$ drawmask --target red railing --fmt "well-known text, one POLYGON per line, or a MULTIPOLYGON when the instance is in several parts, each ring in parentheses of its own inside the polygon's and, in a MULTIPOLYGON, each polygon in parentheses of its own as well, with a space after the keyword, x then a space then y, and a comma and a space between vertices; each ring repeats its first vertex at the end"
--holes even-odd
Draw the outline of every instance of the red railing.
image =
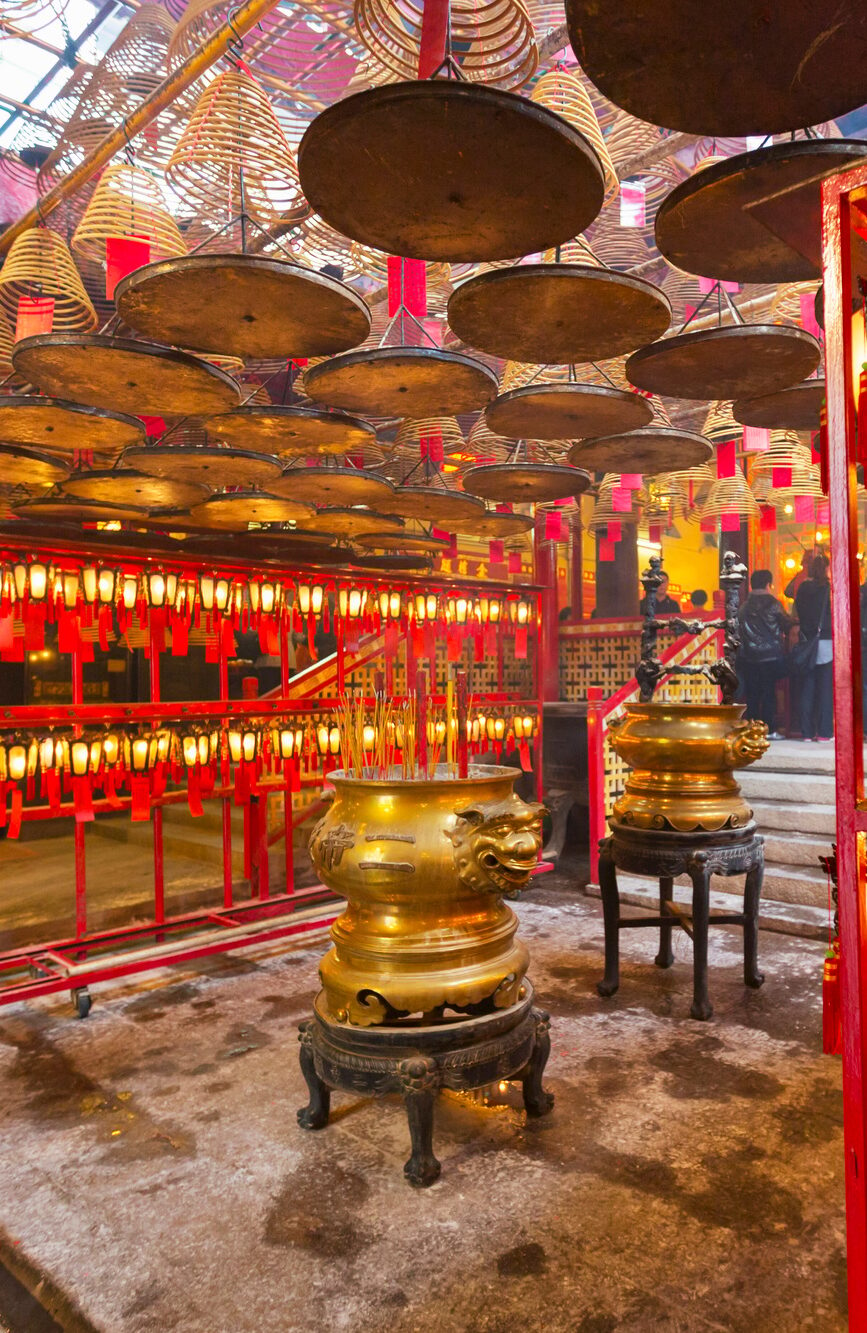
MULTIPOLYGON (((637 699, 639 691, 638 680, 633 676, 618 690, 606 699, 601 687, 589 687, 588 693, 587 735, 588 755, 590 870, 590 883, 598 883, 599 842, 605 837, 610 810, 610 798, 607 768, 610 758, 607 752, 608 722, 624 705, 637 699)), ((659 654, 660 662, 671 665, 687 663, 704 653, 714 643, 717 652, 721 650, 723 634, 720 629, 707 629, 696 635, 683 635, 659 654)), ((657 697, 661 700, 670 699, 678 681, 661 684, 657 697)), ((716 695, 716 687, 707 682, 706 687, 716 695)), ((690 682, 702 681, 701 677, 689 677, 690 682)))

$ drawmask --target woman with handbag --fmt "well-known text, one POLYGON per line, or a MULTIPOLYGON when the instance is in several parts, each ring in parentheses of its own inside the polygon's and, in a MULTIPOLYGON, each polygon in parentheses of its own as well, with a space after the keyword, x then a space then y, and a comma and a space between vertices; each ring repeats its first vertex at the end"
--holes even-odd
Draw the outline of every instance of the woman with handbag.
POLYGON ((801 676, 800 704, 802 740, 830 740, 833 736, 833 656, 828 559, 821 555, 813 557, 808 578, 797 589, 794 609, 800 625, 799 641, 792 651, 793 664, 801 676))

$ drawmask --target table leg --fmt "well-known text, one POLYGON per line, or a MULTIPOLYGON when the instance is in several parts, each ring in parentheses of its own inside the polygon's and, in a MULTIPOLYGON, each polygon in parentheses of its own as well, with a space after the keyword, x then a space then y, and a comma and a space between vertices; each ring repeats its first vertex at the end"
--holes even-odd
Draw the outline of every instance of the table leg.
MULTIPOLYGON (((672 948, 672 932, 674 921, 660 925, 659 940, 659 951, 654 961, 658 967, 666 969, 672 966, 674 961, 674 956, 672 948)), ((659 883, 660 889, 659 899, 660 903, 660 915, 664 917, 666 913, 665 904, 673 900, 673 877, 660 877, 659 883)))
POLYGON ((744 891, 744 983, 751 988, 758 988, 764 983, 764 975, 758 970, 758 914, 764 867, 763 848, 759 846, 755 860, 746 876, 744 891))
POLYGON ((597 983, 597 990, 601 997, 612 996, 619 988, 619 931, 620 907, 616 868, 612 852, 611 838, 600 842, 599 875, 603 911, 605 946, 605 969, 603 979, 597 983))
POLYGON ((707 974, 708 962, 709 900, 711 874, 706 854, 698 853, 690 859, 688 868, 693 888, 693 911, 692 915, 694 954, 694 997, 690 1015, 695 1019, 703 1021, 712 1017, 713 1009, 709 999, 707 974))
POLYGON ((411 1184, 418 1187, 427 1187, 437 1180, 441 1171, 441 1165, 433 1153, 434 1104, 438 1086, 438 1074, 436 1061, 423 1057, 412 1057, 401 1062, 398 1068, 402 1084, 403 1098, 409 1126, 411 1143, 411 1155, 404 1167, 404 1174, 411 1184))
POLYGON ((310 1098, 308 1105, 297 1112, 298 1123, 302 1128, 312 1130, 321 1128, 327 1125, 330 1112, 330 1089, 319 1077, 316 1071, 313 1049, 312 1024, 309 1020, 300 1025, 299 1038, 301 1045, 299 1056, 302 1073, 307 1084, 310 1098))
POLYGON ((534 1011, 536 1020, 535 1042, 532 1055, 522 1082, 523 1100, 528 1116, 538 1117, 547 1114, 554 1104, 554 1096, 543 1088, 542 1079, 544 1071, 550 1052, 549 1015, 543 1011, 534 1011))

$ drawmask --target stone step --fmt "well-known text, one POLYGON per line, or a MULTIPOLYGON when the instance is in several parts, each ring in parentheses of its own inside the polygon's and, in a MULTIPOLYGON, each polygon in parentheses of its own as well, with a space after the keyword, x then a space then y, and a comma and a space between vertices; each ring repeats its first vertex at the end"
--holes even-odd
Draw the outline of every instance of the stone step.
POLYGON ((778 901, 827 908, 828 894, 827 876, 820 866, 786 865, 766 864, 765 868, 762 893, 764 897, 778 901))
MULTIPOLYGON (((775 901, 762 895, 759 911, 759 926, 763 929, 810 938, 827 938, 828 927, 827 910, 815 905, 775 901)), ((658 883, 620 872, 618 878, 621 901, 650 910, 653 915, 658 909, 658 883)), ((741 912, 743 903, 742 894, 727 892, 715 887, 711 891, 710 902, 711 912, 741 912)), ((691 900, 689 880, 675 882, 674 901, 689 906, 691 900)), ((601 895, 597 885, 588 885, 585 890, 586 895, 597 898, 601 895)))
POLYGON ((766 833, 771 831, 820 834, 833 839, 836 831, 836 813, 834 804, 809 802, 799 804, 790 801, 777 803, 769 800, 750 798, 750 802, 759 831, 766 833))
POLYGON ((772 741, 769 749, 760 761, 751 767, 751 771, 784 771, 833 773, 835 769, 835 750, 833 742, 804 742, 792 740, 772 741))
POLYGON ((746 798, 750 801, 754 798, 766 801, 824 803, 834 805, 836 792, 834 774, 811 772, 784 772, 768 771, 759 767, 740 770, 736 775, 737 779, 746 798))
POLYGON ((794 832, 788 836, 783 836, 779 831, 760 829, 765 838, 765 856, 766 866, 772 864, 779 866, 817 866, 819 856, 830 854, 833 835, 826 834, 794 832))

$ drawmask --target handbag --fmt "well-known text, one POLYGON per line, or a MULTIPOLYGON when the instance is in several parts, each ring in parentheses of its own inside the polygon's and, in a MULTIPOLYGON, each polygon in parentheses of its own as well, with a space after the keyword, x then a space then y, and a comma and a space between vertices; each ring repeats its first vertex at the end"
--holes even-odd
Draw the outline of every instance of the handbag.
POLYGON ((811 638, 799 640, 790 650, 786 658, 787 674, 792 675, 801 675, 807 673, 815 667, 823 622, 830 602, 830 591, 818 619, 816 632, 811 638))

